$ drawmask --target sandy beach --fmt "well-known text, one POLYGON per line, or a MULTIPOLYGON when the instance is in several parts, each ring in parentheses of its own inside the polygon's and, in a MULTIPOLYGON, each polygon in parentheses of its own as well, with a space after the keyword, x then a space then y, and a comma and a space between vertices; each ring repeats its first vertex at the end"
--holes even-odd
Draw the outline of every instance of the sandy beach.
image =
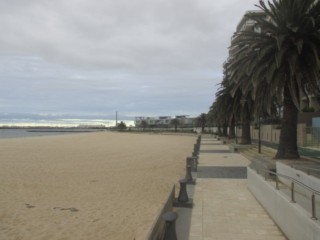
POLYGON ((7 240, 59 240, 107 240, 124 240, 143 239, 166 198, 173 184, 178 184, 179 179, 185 175, 185 158, 191 154, 196 136, 186 136, 100 132, 59 136, 6 139, 0 140, 0 240, 7 240))

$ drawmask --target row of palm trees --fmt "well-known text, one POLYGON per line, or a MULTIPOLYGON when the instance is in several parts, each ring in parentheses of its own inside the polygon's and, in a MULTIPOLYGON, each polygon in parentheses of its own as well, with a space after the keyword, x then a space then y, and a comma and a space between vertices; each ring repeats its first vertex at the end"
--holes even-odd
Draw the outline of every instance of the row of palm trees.
POLYGON ((225 131, 229 126, 229 134, 234 135, 235 124, 242 122, 242 135, 241 139, 243 144, 251 143, 250 134, 250 124, 252 120, 279 115, 279 108, 282 113, 282 125, 278 150, 275 157, 279 159, 292 159, 299 158, 297 143, 297 121, 301 96, 320 95, 320 0, 274 0, 266 2, 262 0, 256 5, 260 11, 248 12, 244 17, 255 22, 255 31, 251 29, 235 32, 231 46, 233 51, 224 65, 224 76, 214 102, 207 116, 225 131))

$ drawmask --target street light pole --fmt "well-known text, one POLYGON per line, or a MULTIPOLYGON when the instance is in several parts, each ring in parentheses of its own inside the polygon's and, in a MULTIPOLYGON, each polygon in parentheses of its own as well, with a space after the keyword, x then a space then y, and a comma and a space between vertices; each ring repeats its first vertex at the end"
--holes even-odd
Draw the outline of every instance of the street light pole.
POLYGON ((259 115, 258 122, 258 153, 261 153, 261 126, 260 117, 259 115))
POLYGON ((237 122, 235 125, 235 143, 237 144, 238 143, 237 138, 237 122))
POLYGON ((117 125, 118 119, 118 112, 116 110, 116 128, 118 124, 117 125))

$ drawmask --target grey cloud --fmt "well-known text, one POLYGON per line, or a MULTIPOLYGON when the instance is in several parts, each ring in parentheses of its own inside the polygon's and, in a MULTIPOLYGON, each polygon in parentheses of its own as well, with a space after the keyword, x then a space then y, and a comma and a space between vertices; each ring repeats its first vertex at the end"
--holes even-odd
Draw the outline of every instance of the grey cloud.
POLYGON ((51 109, 47 111, 111 111, 122 106, 128 114, 140 112, 163 112, 167 111, 206 112, 213 101, 216 84, 222 79, 222 64, 226 60, 231 36, 237 24, 246 10, 253 9, 257 0, 240 1, 236 0, 215 1, 209 0, 119 0, 115 1, 85 0, 12 0, 10 1, 0 1, 0 27, 2 34, 0 41, 0 74, 2 86, 0 94, 9 109, 11 105, 16 110, 35 111, 39 109, 51 109))
MULTIPOLYGON (((214 57, 202 53, 210 51, 214 54, 215 41, 221 41, 220 36, 228 24, 223 14, 233 12, 229 4, 213 1, 174 0, 170 1, 153 0, 127 1, 78 1, 70 0, 68 1, 30 1, 22 3, 13 9, 7 2, 2 8, 8 10, 8 14, 1 14, 2 26, 6 33, 0 42, 7 50, 9 45, 13 51, 17 49, 44 55, 49 58, 55 58, 61 61, 68 61, 78 64, 97 65, 113 68, 118 66, 131 67, 148 67, 161 64, 167 67, 172 64, 177 67, 194 64, 193 57, 200 61, 205 61, 214 57)), ((237 1, 243 6, 244 1, 237 1)))

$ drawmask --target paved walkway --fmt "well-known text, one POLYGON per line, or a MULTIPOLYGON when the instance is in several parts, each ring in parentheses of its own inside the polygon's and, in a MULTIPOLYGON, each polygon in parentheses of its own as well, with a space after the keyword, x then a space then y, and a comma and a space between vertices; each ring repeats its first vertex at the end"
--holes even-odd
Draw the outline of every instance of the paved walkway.
POLYGON ((229 153, 228 146, 222 144, 213 138, 204 136, 202 138, 201 145, 196 183, 194 187, 190 186, 191 193, 194 203, 192 210, 181 210, 178 217, 186 222, 186 217, 190 217, 188 225, 190 235, 181 237, 181 223, 177 222, 178 228, 178 239, 201 240, 251 240, 275 240, 286 239, 273 221, 247 188, 246 166, 248 165, 249 161, 241 155, 237 153, 229 153))

